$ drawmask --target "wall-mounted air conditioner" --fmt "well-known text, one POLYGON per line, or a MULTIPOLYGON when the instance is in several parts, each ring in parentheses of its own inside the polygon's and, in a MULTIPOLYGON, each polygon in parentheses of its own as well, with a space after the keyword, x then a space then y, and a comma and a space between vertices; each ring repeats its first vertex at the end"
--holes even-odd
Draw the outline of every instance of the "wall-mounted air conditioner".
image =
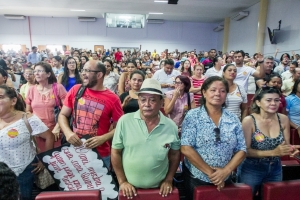
POLYGON ((4 17, 8 19, 17 19, 17 20, 21 19, 25 19, 27 17, 23 15, 15 15, 5 14, 4 17))
POLYGON ((164 20, 160 19, 148 19, 147 22, 149 24, 163 24, 164 22, 164 20))
POLYGON ((218 32, 224 29, 224 25, 219 25, 213 29, 214 32, 218 32))
POLYGON ((237 14, 231 17, 231 20, 238 21, 248 16, 249 15, 249 11, 243 11, 241 12, 240 12, 237 14))
POLYGON ((96 20, 96 18, 94 17, 78 17, 78 20, 82 22, 95 22, 96 20))

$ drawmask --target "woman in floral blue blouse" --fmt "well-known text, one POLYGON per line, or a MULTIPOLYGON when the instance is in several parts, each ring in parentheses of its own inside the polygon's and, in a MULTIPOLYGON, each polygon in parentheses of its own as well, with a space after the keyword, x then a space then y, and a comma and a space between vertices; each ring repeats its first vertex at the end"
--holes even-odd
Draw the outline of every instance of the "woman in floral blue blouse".
POLYGON ((202 86, 201 93, 202 92, 201 107, 190 110, 187 114, 182 125, 181 151, 185 157, 183 168, 185 183, 188 199, 192 199, 194 190, 195 187, 201 185, 215 185, 219 191, 227 184, 231 183, 230 176, 231 172, 242 162, 246 155, 246 146, 241 124, 236 115, 224 109, 226 97, 229 90, 227 81, 216 75, 205 80, 202 86))

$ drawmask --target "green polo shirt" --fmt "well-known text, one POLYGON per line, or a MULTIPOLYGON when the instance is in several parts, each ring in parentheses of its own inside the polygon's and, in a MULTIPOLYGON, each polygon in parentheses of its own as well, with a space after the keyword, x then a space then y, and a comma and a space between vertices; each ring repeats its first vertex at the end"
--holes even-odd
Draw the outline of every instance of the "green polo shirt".
POLYGON ((160 120, 158 125, 148 134, 147 126, 140 116, 140 109, 138 111, 124 115, 119 120, 114 135, 112 143, 112 149, 123 149, 122 162, 125 174, 126 177, 129 183, 138 188, 153 188, 158 187, 160 183, 165 177, 168 171, 169 164, 168 155, 169 148, 176 150, 180 150, 180 141, 178 135, 178 129, 175 123, 170 119, 166 117, 160 112, 160 120))

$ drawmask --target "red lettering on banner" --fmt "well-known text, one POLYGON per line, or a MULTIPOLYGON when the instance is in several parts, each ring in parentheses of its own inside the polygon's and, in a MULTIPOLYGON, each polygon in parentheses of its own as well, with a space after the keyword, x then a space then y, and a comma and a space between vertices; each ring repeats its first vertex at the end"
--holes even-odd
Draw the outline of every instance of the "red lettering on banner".
POLYGON ((73 154, 70 154, 72 153, 68 150, 70 149, 63 149, 63 151, 65 154, 69 159, 69 161, 72 157, 73 159, 73 154))
POLYGON ((88 189, 94 189, 94 187, 92 183, 89 178, 89 176, 90 174, 86 172, 84 172, 81 176, 85 184, 86 184, 88 189))
POLYGON ((52 161, 54 162, 50 162, 49 165, 51 165, 54 169, 55 170, 58 172, 60 172, 62 170, 58 165, 56 161, 52 161))
POLYGON ((88 169, 92 178, 95 182, 96 186, 100 186, 101 184, 101 179, 99 179, 103 176, 102 174, 99 178, 98 176, 94 169, 95 168, 89 167, 88 169))
POLYGON ((54 156, 52 156, 51 159, 54 157, 55 157, 58 162, 62 165, 65 166, 63 165, 67 165, 66 164, 60 155, 60 153, 58 152, 54 152, 54 156))
POLYGON ((81 173, 79 172, 83 170, 83 169, 79 163, 78 161, 74 161, 72 160, 71 162, 74 167, 77 171, 79 173, 81 173))
POLYGON ((65 175, 62 180, 66 185, 68 189, 68 190, 73 191, 77 189, 75 188, 74 188, 72 184, 68 178, 68 177, 69 176, 65 175))
POLYGON ((88 163, 89 162, 85 154, 79 154, 79 156, 83 164, 84 165, 88 163))
POLYGON ((73 183, 77 189, 78 190, 82 188, 82 187, 79 181, 78 180, 74 180, 73 183))
POLYGON ((74 176, 74 175, 72 171, 69 167, 65 167, 62 169, 64 169, 67 174, 67 175, 70 179, 75 177, 74 176))

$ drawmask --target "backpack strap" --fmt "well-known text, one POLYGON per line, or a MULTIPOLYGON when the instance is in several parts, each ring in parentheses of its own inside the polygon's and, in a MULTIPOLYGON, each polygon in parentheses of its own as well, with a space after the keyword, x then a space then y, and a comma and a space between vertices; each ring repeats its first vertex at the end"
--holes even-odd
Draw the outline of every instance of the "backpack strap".
POLYGON ((188 105, 188 110, 192 109, 191 108, 190 94, 188 91, 187 95, 188 105))
POLYGON ((81 85, 77 92, 75 97, 74 108, 73 113, 74 113, 73 117, 73 121, 75 126, 76 127, 77 107, 78 101, 83 95, 85 91, 86 87, 82 85, 81 85))

